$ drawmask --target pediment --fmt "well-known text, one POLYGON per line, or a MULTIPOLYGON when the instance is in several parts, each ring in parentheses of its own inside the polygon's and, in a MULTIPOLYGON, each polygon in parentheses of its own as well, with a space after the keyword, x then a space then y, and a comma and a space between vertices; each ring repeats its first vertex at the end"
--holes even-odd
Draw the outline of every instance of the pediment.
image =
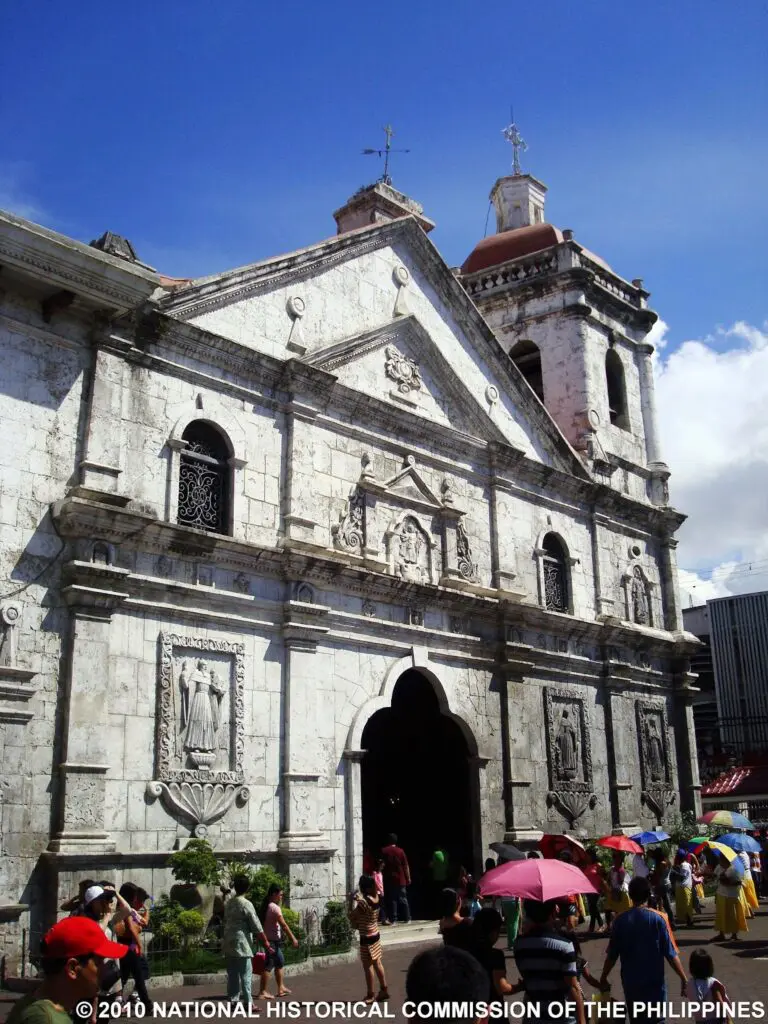
POLYGON ((388 481, 377 481, 370 478, 361 480, 359 486, 378 497, 406 507, 416 508, 434 513, 446 511, 446 504, 432 490, 415 467, 415 460, 409 456, 403 469, 388 481))
POLYGON ((303 359, 308 364, 333 373, 343 385, 378 397, 396 407, 478 438, 503 443, 509 440, 491 418, 473 393, 459 378, 446 357, 414 315, 408 315, 393 321, 383 326, 315 350, 303 359))

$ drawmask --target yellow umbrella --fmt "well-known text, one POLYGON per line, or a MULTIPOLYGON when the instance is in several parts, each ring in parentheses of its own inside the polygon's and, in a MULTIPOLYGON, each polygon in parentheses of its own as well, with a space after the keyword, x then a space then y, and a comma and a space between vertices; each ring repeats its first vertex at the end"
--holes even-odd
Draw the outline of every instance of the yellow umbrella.
POLYGON ((731 862, 737 857, 737 852, 724 844, 719 843, 715 841, 707 840, 706 845, 713 850, 724 855, 729 862, 731 862))

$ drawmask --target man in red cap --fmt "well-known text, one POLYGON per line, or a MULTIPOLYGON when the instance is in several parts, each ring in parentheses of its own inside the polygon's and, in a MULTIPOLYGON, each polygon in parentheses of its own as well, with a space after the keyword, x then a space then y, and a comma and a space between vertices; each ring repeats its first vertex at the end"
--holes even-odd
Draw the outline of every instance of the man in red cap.
MULTIPOLYGON (((100 971, 105 959, 121 959, 129 947, 108 940, 103 931, 95 921, 87 917, 77 916, 64 919, 48 931, 41 945, 41 961, 43 981, 35 991, 18 1001, 7 1018, 6 1024, 72 1024, 70 1013, 80 1004, 91 1004, 98 994, 100 971)), ((77 1016, 84 1018, 91 1016, 80 1011, 77 1016)))

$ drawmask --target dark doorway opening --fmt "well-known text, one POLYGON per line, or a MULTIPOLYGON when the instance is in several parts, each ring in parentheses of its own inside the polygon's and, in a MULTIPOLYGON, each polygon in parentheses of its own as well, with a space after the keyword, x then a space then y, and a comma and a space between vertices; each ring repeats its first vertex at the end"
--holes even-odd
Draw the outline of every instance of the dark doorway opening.
POLYGON ((364 848, 375 855, 386 843, 388 833, 395 832, 410 862, 412 883, 409 893, 412 916, 424 919, 434 915, 431 879, 429 865, 433 852, 439 847, 448 852, 453 870, 462 865, 477 877, 473 856, 473 816, 474 797, 467 742, 458 725, 442 713, 434 689, 426 677, 415 669, 402 674, 394 689, 391 707, 376 712, 367 723, 362 736, 362 746, 366 751, 361 767, 364 848))

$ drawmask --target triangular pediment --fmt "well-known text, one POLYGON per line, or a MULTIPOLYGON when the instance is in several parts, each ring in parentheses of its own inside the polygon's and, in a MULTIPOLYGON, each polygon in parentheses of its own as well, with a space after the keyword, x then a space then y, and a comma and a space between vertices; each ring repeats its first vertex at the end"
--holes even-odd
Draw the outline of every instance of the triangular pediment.
POLYGON ((421 476, 413 464, 409 463, 402 471, 381 485, 380 493, 390 498, 396 498, 401 500, 405 503, 412 503, 416 502, 427 505, 436 510, 443 507, 442 502, 421 476))
MULTIPOLYGON (((174 290, 160 303, 160 311, 279 360, 300 359, 334 373, 340 384, 482 441, 504 443, 531 459, 587 480, 589 472, 530 388, 443 259, 413 219, 409 217, 352 231, 302 250, 190 283, 174 290), (380 373, 387 374, 384 349, 393 344, 402 359, 416 363, 423 387, 408 391, 403 380, 392 379, 392 387, 382 395, 380 373), (358 376, 369 374, 364 384, 358 376)), ((408 376, 407 363, 402 363, 403 376, 408 376)))
POLYGON ((334 374, 343 385, 374 395, 396 407, 478 438, 503 443, 508 440, 468 388, 461 381, 445 356, 415 316, 409 315, 367 332, 330 344, 304 357, 305 362, 334 374))

